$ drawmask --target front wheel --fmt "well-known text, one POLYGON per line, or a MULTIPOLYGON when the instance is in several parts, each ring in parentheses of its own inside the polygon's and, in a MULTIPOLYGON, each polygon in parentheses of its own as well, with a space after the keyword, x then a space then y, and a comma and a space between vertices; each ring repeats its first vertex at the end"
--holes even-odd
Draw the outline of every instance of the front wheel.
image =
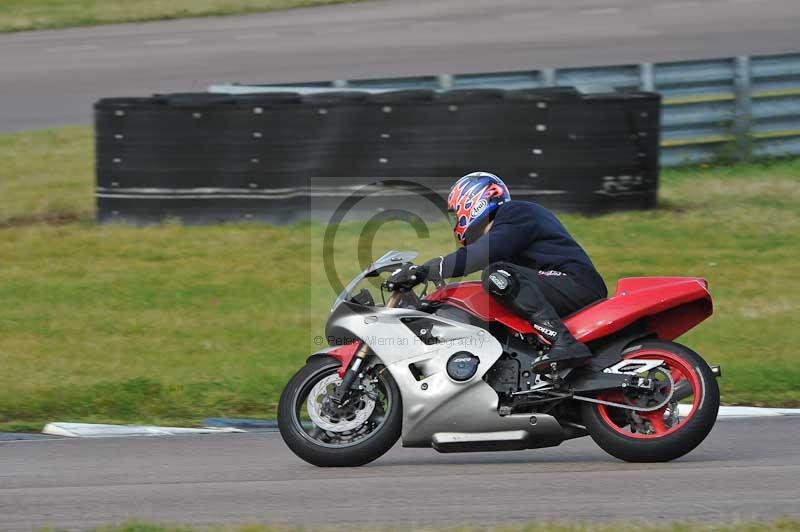
POLYGON ((359 466, 375 460, 389 450, 400 437, 402 424, 402 402, 399 390, 393 378, 382 366, 374 366, 364 371, 364 378, 359 381, 361 388, 357 390, 346 404, 339 406, 330 400, 330 394, 341 381, 337 373, 340 364, 332 358, 321 357, 312 359, 289 381, 280 398, 278 409, 278 424, 281 435, 288 447, 300 458, 314 465, 325 467, 359 466))
MULTIPOLYGON (((708 365, 697 353, 682 345, 672 342, 657 340, 645 340, 624 355, 623 359, 654 359, 663 360, 663 364, 644 377, 655 378, 665 399, 674 391, 670 402, 654 411, 640 412, 593 403, 583 403, 582 414, 584 423, 593 440, 608 453, 622 460, 633 462, 664 462, 683 456, 699 445, 711 431, 716 420, 720 401, 719 389, 714 374, 708 365)), ((654 398, 643 399, 621 391, 602 393, 597 399, 647 408, 653 403, 652 408, 656 408, 660 403, 654 398)))

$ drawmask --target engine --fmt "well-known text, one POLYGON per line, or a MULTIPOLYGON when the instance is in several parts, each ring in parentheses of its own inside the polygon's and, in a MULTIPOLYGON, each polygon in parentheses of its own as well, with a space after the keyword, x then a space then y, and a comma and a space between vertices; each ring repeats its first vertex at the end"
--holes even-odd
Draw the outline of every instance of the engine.
POLYGON ((513 393, 526 390, 535 384, 534 380, 535 376, 531 370, 534 359, 540 354, 539 350, 541 346, 536 341, 532 344, 515 336, 508 335, 507 330, 501 326, 480 321, 474 316, 462 310, 447 305, 436 308, 435 315, 481 327, 490 331, 504 346, 504 353, 484 376, 484 380, 500 394, 501 404, 509 402, 513 393))
POLYGON ((508 337, 504 343, 504 353, 484 376, 484 379, 499 395, 498 409, 501 415, 537 411, 542 398, 539 394, 521 394, 517 393, 527 391, 539 383, 537 375, 531 369, 535 358, 539 356, 541 347, 536 340, 532 344, 516 337, 508 337))
POLYGON ((505 352, 502 356, 485 375, 484 379, 492 388, 496 390, 501 397, 510 396, 514 393, 530 389, 535 383, 535 376, 531 369, 534 358, 535 357, 527 353, 511 352, 505 352))

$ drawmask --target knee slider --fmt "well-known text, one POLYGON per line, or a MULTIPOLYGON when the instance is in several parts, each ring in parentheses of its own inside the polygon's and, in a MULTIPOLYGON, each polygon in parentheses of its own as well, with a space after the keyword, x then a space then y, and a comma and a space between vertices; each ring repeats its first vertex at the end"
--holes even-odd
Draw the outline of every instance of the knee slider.
POLYGON ((493 295, 502 296, 512 296, 516 294, 518 286, 516 278, 510 270, 500 265, 492 265, 484 270, 482 282, 485 290, 493 295))

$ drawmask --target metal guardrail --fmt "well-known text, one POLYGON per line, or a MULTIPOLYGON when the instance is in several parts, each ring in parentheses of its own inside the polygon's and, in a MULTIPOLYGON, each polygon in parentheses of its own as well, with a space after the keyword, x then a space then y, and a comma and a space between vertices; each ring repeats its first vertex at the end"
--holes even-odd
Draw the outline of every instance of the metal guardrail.
POLYGON ((584 91, 635 90, 657 91, 663 95, 661 142, 661 166, 670 166, 714 160, 720 158, 740 160, 756 157, 800 155, 800 53, 778 55, 741 57, 693 61, 506 72, 356 80, 341 80, 293 85, 214 85, 208 91, 236 93, 295 90, 344 90, 351 89, 375 91, 425 88, 437 90, 480 88, 516 89, 561 86, 575 86, 584 91))

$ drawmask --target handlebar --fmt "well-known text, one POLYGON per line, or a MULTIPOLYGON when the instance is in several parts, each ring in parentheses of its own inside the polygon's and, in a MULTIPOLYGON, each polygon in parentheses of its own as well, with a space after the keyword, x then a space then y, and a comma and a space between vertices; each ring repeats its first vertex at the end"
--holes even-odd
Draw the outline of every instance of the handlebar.
MULTIPOLYGON (((412 263, 408 262, 401 268, 392 272, 390 276, 382 283, 382 286, 392 292, 402 292, 411 291, 414 287, 426 282, 425 278, 428 273, 422 273, 419 277, 416 273, 418 267, 412 263)), ((426 270, 421 271, 426 272, 426 270)))
MULTIPOLYGON (((397 270, 381 284, 382 289, 386 289, 390 291, 391 295, 389 299, 384 305, 388 308, 392 308, 398 306, 406 306, 410 304, 415 307, 419 305, 420 301, 420 296, 413 291, 413 287, 429 282, 427 279, 421 280, 417 279, 412 270, 406 272, 405 276, 402 275, 390 282, 390 279, 398 273, 397 270)), ((434 278, 431 281, 437 289, 440 288, 446 284, 443 279, 434 278)))

